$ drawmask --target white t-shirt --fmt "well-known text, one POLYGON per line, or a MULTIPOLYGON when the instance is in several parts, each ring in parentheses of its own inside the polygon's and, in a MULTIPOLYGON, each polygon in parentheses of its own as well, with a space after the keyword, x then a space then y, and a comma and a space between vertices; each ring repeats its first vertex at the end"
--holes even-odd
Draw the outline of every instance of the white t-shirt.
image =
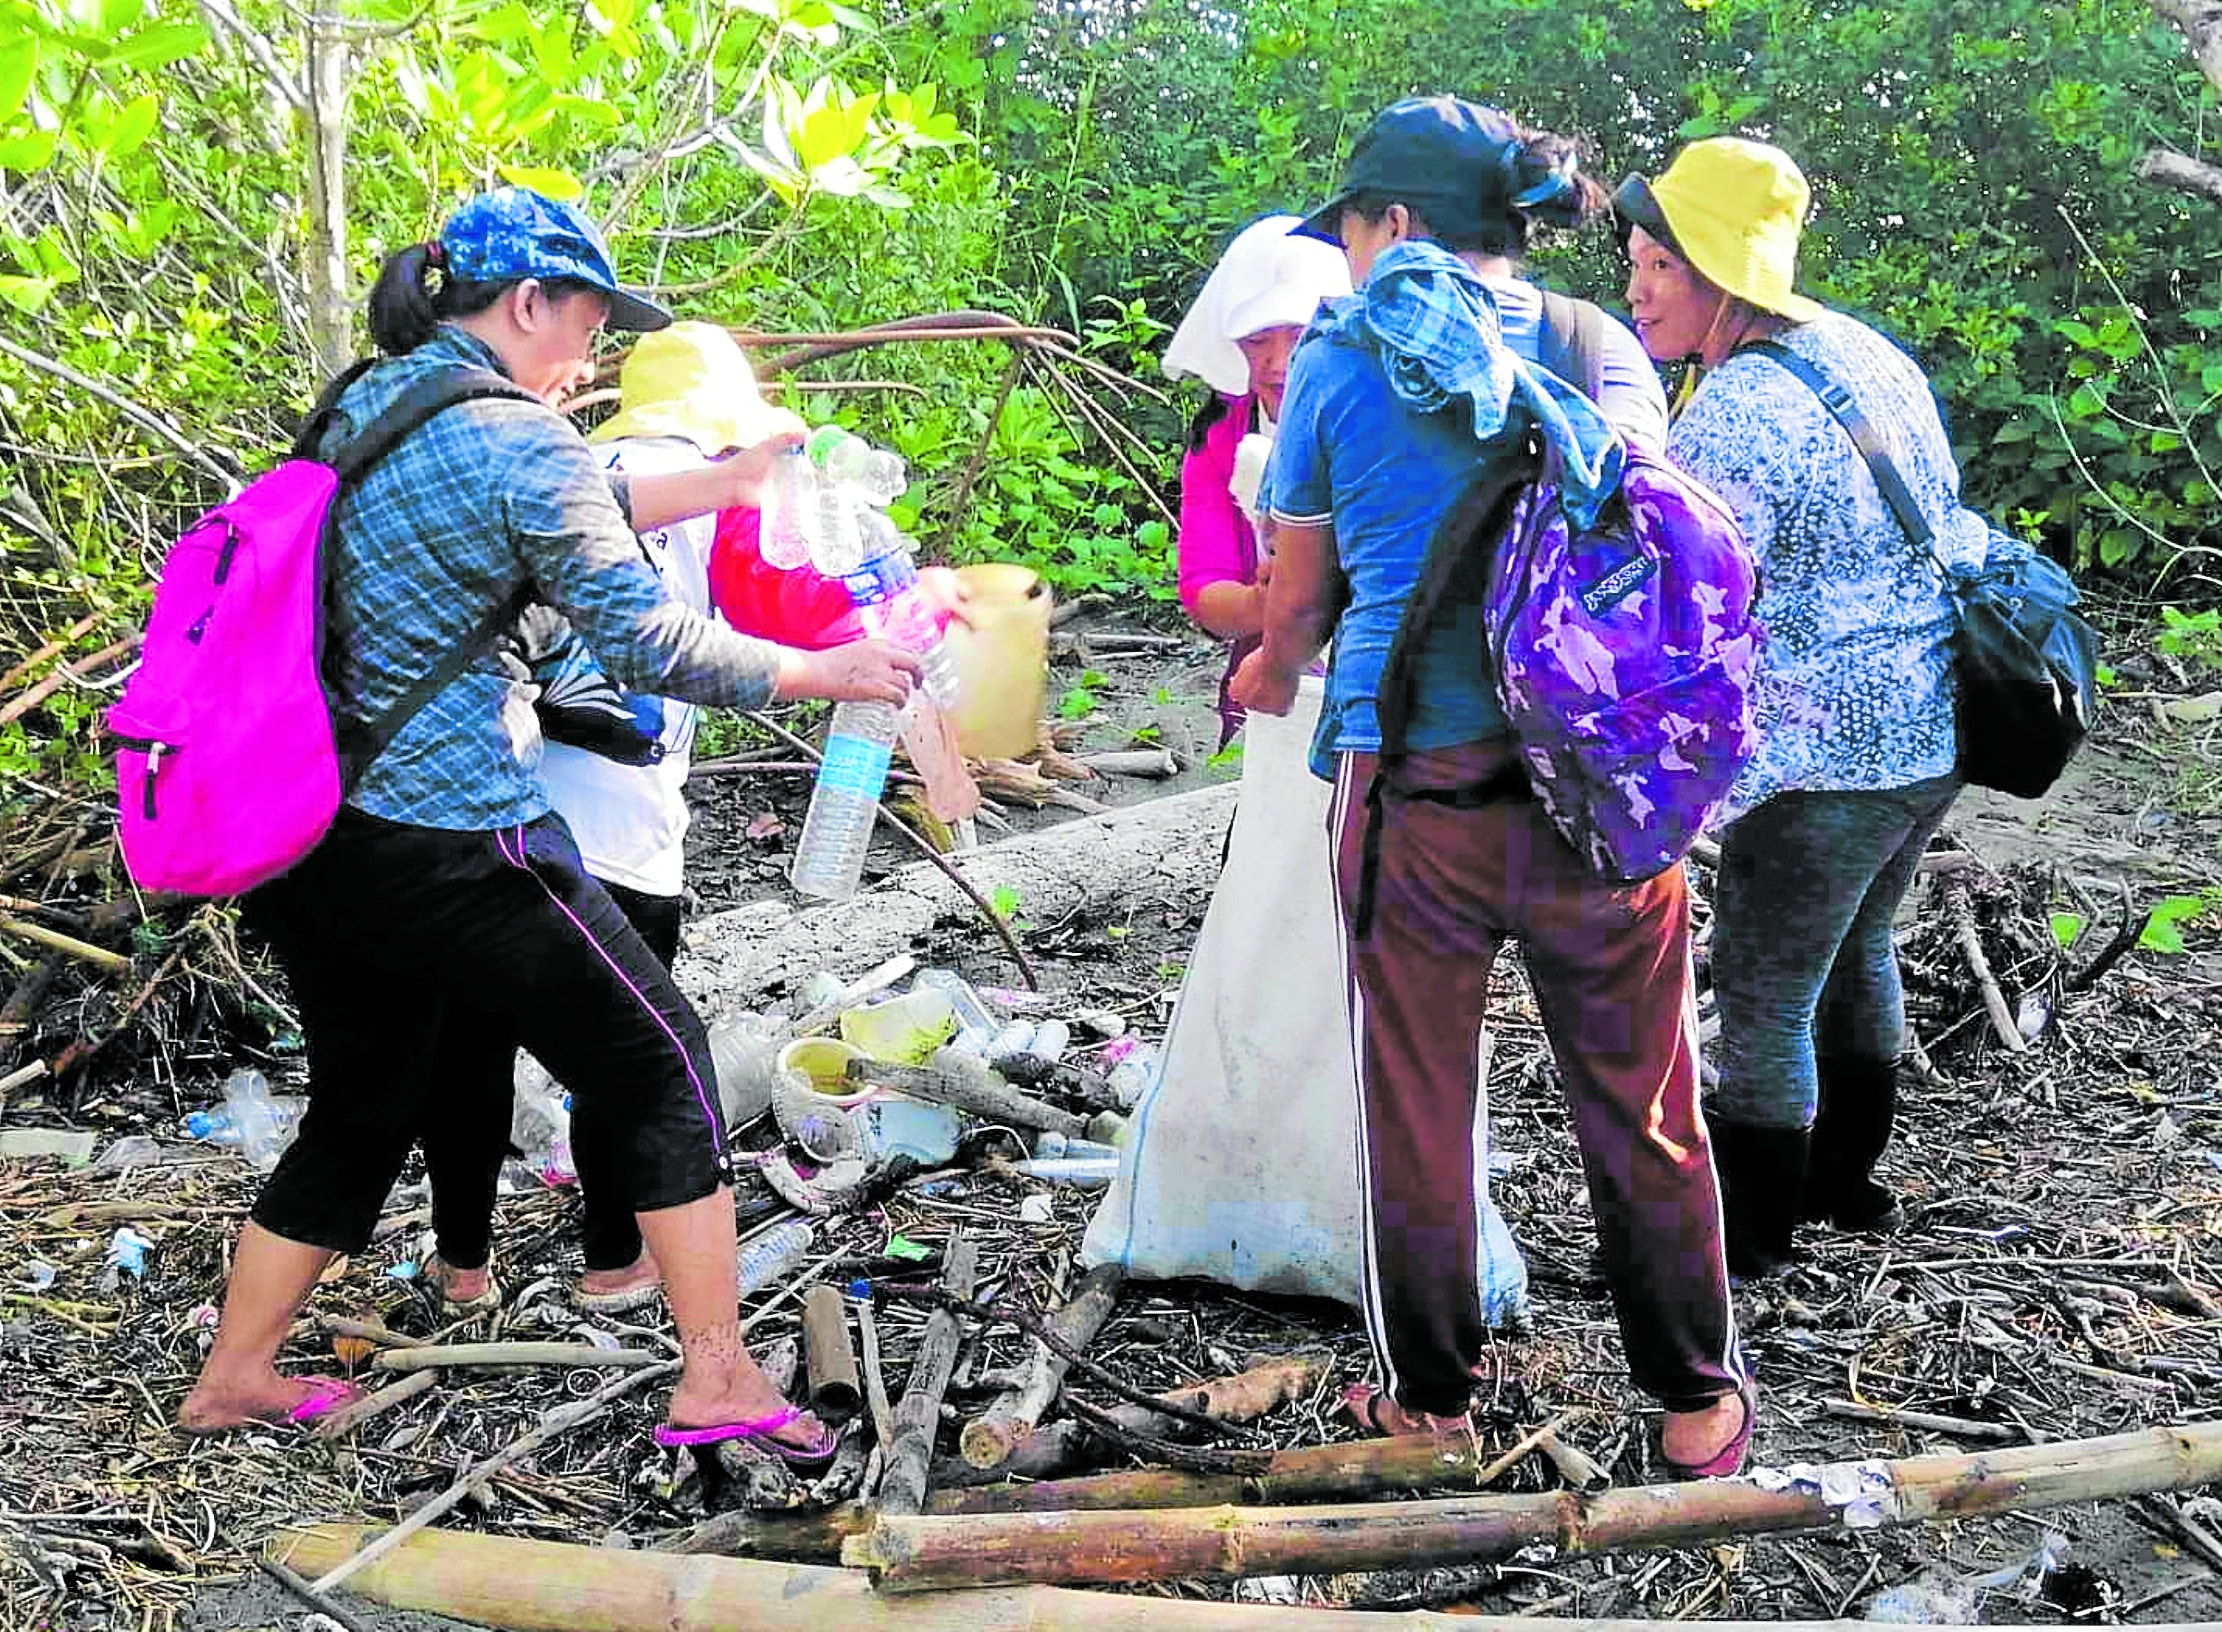
MULTIPOLYGON (((539 771, 550 799, 571 830, 588 871, 596 877, 649 895, 676 896, 683 889, 683 840, 691 818, 682 792, 690 767, 698 710, 691 704, 665 698, 661 761, 645 766, 624 765, 583 749, 552 741, 545 743, 539 771)), ((644 550, 672 598, 700 612, 710 612, 708 564, 716 529, 716 515, 703 515, 640 535, 644 550)), ((701 467, 706 460, 691 443, 678 438, 623 439, 594 447, 607 466, 634 475, 670 473, 701 467)))

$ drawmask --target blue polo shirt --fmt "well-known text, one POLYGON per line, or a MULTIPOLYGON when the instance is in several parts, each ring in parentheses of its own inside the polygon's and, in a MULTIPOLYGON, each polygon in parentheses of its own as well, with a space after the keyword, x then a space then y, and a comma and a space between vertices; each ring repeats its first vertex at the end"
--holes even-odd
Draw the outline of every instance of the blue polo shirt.
MULTIPOLYGON (((1515 450, 1516 433, 1479 442, 1463 406, 1419 413, 1396 397, 1375 350, 1354 331, 1309 334, 1292 358, 1263 504, 1279 522, 1333 526, 1350 599, 1334 630, 1333 656, 1312 768, 1330 779, 1334 752, 1378 750, 1382 741, 1375 704, 1391 646, 1436 528, 1489 458, 1515 450)), ((1447 747, 1506 735, 1508 728, 1488 673, 1478 585, 1464 598, 1445 599, 1417 662, 1406 745, 1413 750, 1447 747)), ((1654 442, 1666 418, 1663 391, 1633 335, 1616 323, 1607 325, 1603 409, 1623 433, 1654 442)), ((1541 297, 1530 285, 1490 279, 1506 345, 1531 362, 1541 348, 1541 297)))

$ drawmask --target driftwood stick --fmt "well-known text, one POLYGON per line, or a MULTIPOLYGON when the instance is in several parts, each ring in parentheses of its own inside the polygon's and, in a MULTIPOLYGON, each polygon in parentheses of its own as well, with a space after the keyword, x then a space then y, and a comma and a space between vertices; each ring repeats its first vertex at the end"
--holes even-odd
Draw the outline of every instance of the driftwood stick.
POLYGON ((871 1300, 860 1299, 857 1306, 859 1338, 863 1364, 866 1403, 872 1420, 876 1445, 885 1448, 894 1438, 894 1419, 882 1365, 875 1317, 871 1300))
MULTIPOLYGON (((871 1530, 844 1543, 843 1562, 870 1569, 881 1591, 899 1592, 1041 1580, 1105 1583, 1424 1567, 1500 1559, 1531 1545, 1553 1545, 1561 1556, 1638 1547, 1682 1546, 1740 1536, 1842 1528, 1846 1513, 1825 1500, 1818 1484, 1769 1491, 1741 1481, 1706 1481, 1581 1497, 1572 1492, 1326 1507, 1214 1508, 935 1518, 882 1515, 871 1530)), ((2222 1423, 2202 1423, 2087 1440, 1864 1464, 1878 1478, 1871 1516, 1891 1526, 2193 1487, 2222 1476, 2222 1423)))
POLYGON ((65 651, 70 644, 87 633, 102 620, 103 613, 95 612, 87 614, 57 637, 46 642, 0 674, 0 693, 4 693, 12 685, 44 661, 65 651))
POLYGON ((679 1361, 666 1361, 622 1376, 583 1400, 557 1408, 544 1415, 537 1426, 500 1451, 471 1467, 440 1493, 355 1553, 331 1566, 312 1583, 312 1590, 321 1596, 378 1561, 454 1507, 483 1482, 553 1438, 602 1415, 615 1400, 649 1382, 677 1373, 681 1369, 679 1361))
POLYGON ((72 680, 80 678, 137 649, 143 637, 136 632, 58 670, 0 707, 0 725, 6 725, 27 713, 72 680))
POLYGON ((2028 1044, 2022 1035, 1983 950, 1974 920, 1971 903, 1964 886, 1952 882, 1946 888, 1944 900, 1956 940, 1977 982, 1985 1011, 2002 1046, 2011 1054, 2027 1052, 2028 1044))
MULTIPOLYGON (((940 1406, 950 1378, 963 1328, 955 1307, 938 1307, 927 1323, 901 1403, 895 1411, 895 1432, 888 1449, 879 1498, 881 1512, 916 1514, 921 1510, 939 1421, 940 1406)), ((977 1277, 978 1240, 959 1231, 949 1240, 942 1287, 954 1303, 968 1303, 977 1277)))
POLYGON ((371 1362, 375 1369, 401 1372, 454 1367, 536 1367, 543 1366, 630 1369, 665 1364, 664 1357, 649 1351, 633 1349, 605 1349, 592 1344, 518 1341, 405 1347, 380 1352, 371 1362))
POLYGON ((308 1582, 284 1564, 267 1557, 257 1557, 255 1561, 258 1569, 290 1595, 320 1617, 330 1620, 345 1632, 371 1632, 365 1623, 341 1606, 319 1596, 308 1582))
POLYGON ((850 1081, 884 1087, 917 1098, 947 1105, 985 1119, 1037 1130, 1060 1132, 1071 1138, 1085 1137, 1087 1120, 1014 1090, 985 1074, 977 1076, 932 1066, 908 1066, 877 1060, 850 1060, 845 1071, 850 1081))
POLYGON ((833 1286, 821 1284, 812 1287, 805 1297, 801 1328, 811 1409, 830 1422, 842 1422, 854 1416, 862 1400, 855 1349, 851 1341, 844 1296, 833 1286))
POLYGON ((1076 756, 1075 762, 1102 776, 1119 776, 1162 780, 1177 775, 1180 768, 1176 756, 1168 749, 1154 749, 1110 751, 1076 756))
MULTIPOLYGON (((1316 1355, 1273 1359, 1234 1375, 1217 1378, 1135 1404, 1117 1406, 1108 1415, 1122 1429, 1145 1436, 1168 1437, 1187 1429, 1185 1420, 1166 1414, 1167 1405, 1185 1406, 1219 1424, 1249 1423, 1284 1402, 1303 1398, 1314 1389, 1327 1363, 1316 1355)), ((1048 1424, 1016 1448, 1004 1464, 993 1470, 979 1470, 956 1458, 936 1465, 933 1471, 936 1488, 965 1488, 1008 1478, 1054 1480, 1077 1469, 1100 1465, 1105 1439, 1083 1423, 1070 1419, 1048 1424)))
MULTIPOLYGON (((1537 1632, 1537 1620, 1506 1615, 1459 1618, 1422 1611, 1371 1611, 1309 1606, 1272 1607, 1188 1598, 1109 1594, 1036 1587, 892 1600, 881 1597, 857 1571, 602 1548, 457 1531, 423 1533, 358 1582, 361 1595, 394 1608, 441 1613, 479 1623, 585 1632, 1055 1632, 1537 1632)), ((357 1526, 321 1525, 279 1533, 267 1549, 301 1571, 313 1570, 362 1546, 372 1532, 357 1526)), ((1660 1621, 1565 1619, 1543 1623, 1564 1632, 1659 1632, 1660 1621)), ((1704 1622, 1709 1632, 1782 1632, 1781 1621, 1704 1622)), ((2148 1627, 2148 1632, 2195 1632, 2180 1624, 2148 1627)), ((1862 1622, 1811 1623, 1856 1632, 1862 1622)))
POLYGON ((1125 1401, 1153 1415, 1168 1418, 1212 1434, 1225 1434, 1227 1423, 1173 1395, 1148 1395, 1077 1352, 1032 1309, 1005 1299, 983 1304, 950 1291, 946 1279, 942 1287, 916 1283, 892 1283, 876 1286, 874 1295, 927 1302, 990 1324, 1011 1324, 1031 1335, 1082 1374, 1125 1401))
POLYGON ((90 944, 71 935, 0 914, 0 932, 46 947, 113 973, 128 973, 132 967, 129 957, 90 944))
POLYGON ((1952 1435, 1958 1437, 2009 1443, 2023 1439, 2022 1430, 2011 1424, 2002 1424, 1893 1407, 1881 1407, 1839 1398, 1828 1398, 1822 1404, 1827 1415, 1849 1420, 1891 1425, 1952 1435))
POLYGON ((1245 1475, 1262 1473, 1270 1463, 1271 1452, 1260 1450, 1227 1450, 1186 1445, 1126 1427, 1111 1412, 1075 1396, 1066 1396, 1066 1410, 1107 1443, 1144 1460, 1178 1470, 1205 1475, 1245 1475))
MULTIPOLYGON (((979 1469, 1000 1466, 1015 1446, 1031 1434, 1060 1392, 1069 1362, 1037 1340, 1020 1383, 999 1395, 982 1415, 963 1428, 959 1447, 966 1461, 979 1469)), ((1122 1266, 1107 1263, 1090 1271, 1080 1280, 1068 1302, 1046 1322, 1074 1353, 1086 1350, 1115 1307, 1125 1277, 1122 1266)))
POLYGON ((364 1423, 432 1388, 438 1380, 437 1370, 423 1370, 413 1372, 318 1420, 312 1431, 313 1437, 326 1442, 343 1438, 364 1423))
POLYGON ((2152 916, 2151 911, 2137 912, 2127 880, 2117 878, 2122 921, 2109 941, 2084 967, 2067 978, 2063 990, 2072 994, 2089 989, 2141 940, 2152 916))

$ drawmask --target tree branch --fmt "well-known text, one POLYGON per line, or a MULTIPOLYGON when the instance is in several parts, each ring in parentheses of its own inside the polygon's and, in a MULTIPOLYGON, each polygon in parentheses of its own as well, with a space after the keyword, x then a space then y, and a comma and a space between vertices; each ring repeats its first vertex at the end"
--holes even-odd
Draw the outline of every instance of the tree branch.
POLYGON ((2140 180, 2222 204, 2222 168, 2163 145, 2150 148, 2138 162, 2135 173, 2140 180))
POLYGON ((240 482, 238 471, 225 469, 210 453, 195 444, 162 417, 98 381, 57 360, 18 345, 0 335, 0 352, 45 372, 99 398, 165 442, 223 483, 228 490, 236 490, 240 482))
POLYGON ((2217 89, 2222 89, 2222 5, 2213 0, 2149 0, 2153 12, 2184 35, 2203 74, 2217 89))

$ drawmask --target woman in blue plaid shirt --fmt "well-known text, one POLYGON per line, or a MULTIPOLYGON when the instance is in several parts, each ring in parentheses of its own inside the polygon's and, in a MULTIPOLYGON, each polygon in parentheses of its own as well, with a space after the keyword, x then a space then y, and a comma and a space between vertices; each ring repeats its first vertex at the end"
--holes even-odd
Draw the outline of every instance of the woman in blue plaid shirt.
MULTIPOLYGON (((786 1404, 757 1368, 739 1333, 730 1172, 704 1025, 606 891, 588 875, 536 772, 542 745, 530 700, 491 650, 422 704, 357 781, 326 839, 292 871, 247 896, 244 912, 285 963, 308 1039, 311 1104, 241 1234, 216 1341, 178 1420, 189 1433, 317 1419, 354 1398, 348 1384, 279 1374, 274 1361, 296 1311, 334 1255, 360 1251, 420 1129, 448 1108, 431 1103, 447 1038, 482 1027, 506 1026, 573 1091, 575 1139, 614 1153, 665 1286, 686 1361, 658 1442, 697 1448, 737 1438, 804 1465, 831 1457, 833 1435, 786 1404)), ((633 689, 736 708, 796 697, 903 702, 917 672, 915 658, 881 641, 807 654, 746 637, 667 597, 633 530, 756 499, 767 448, 684 473, 613 481, 570 423, 545 403, 492 397, 459 404, 427 423, 337 501, 330 543, 327 690, 339 728, 379 718, 500 607, 529 598, 553 604, 587 638, 606 672, 633 689)), ((549 400, 581 382, 599 329, 660 329, 670 316, 619 287, 599 232, 570 208, 508 187, 473 198, 430 241, 390 259, 369 302, 372 333, 387 356, 342 391, 326 454, 436 369, 488 369, 549 400)))

